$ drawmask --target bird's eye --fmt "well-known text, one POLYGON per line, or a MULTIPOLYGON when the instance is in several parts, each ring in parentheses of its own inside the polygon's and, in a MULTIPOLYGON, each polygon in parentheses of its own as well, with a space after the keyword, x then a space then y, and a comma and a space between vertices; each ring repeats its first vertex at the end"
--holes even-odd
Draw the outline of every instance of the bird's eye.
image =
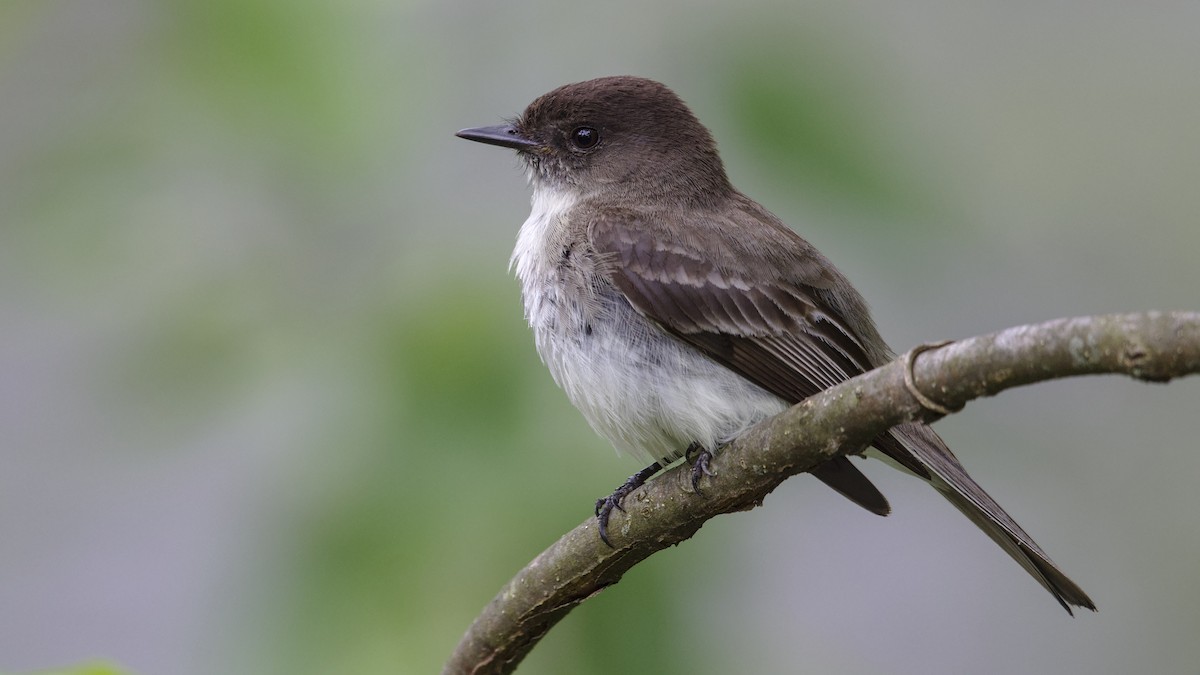
POLYGON ((577 149, 586 150, 592 148, 597 144, 600 138, 599 132, 595 129, 590 127, 578 127, 571 134, 571 142, 577 149))

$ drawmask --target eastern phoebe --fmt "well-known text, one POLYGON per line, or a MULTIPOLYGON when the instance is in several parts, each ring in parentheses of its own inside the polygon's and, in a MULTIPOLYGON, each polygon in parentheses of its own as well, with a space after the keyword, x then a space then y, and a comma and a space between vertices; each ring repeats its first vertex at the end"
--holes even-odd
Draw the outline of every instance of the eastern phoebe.
MULTIPOLYGON (((878 333, 862 296, 824 256, 772 214, 729 184, 712 136, 677 95, 659 82, 621 75, 565 85, 538 98, 509 124, 458 131, 461 138, 515 149, 526 166, 533 192, 531 213, 519 231, 511 262, 521 283, 526 318, 534 331, 536 347, 556 382, 597 432, 621 450, 652 463, 595 506, 602 538, 608 543, 607 523, 613 507, 663 467, 694 453, 693 484, 703 477, 712 452, 750 426, 822 390, 890 361, 894 354, 878 333)), ((903 424, 884 433, 866 451, 929 482, 1031 574, 1070 612, 1073 605, 1095 610, 1091 600, 969 475, 937 434, 925 424, 903 424)), ((891 510, 884 496, 842 455, 813 470, 815 477, 871 512, 884 516, 891 510)))

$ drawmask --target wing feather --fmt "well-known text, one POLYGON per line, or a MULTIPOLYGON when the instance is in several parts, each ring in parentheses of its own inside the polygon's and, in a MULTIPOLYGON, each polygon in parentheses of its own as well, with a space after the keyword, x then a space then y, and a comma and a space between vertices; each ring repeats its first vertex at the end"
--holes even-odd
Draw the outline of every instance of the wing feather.
MULTIPOLYGON (((612 261, 607 275, 634 309, 699 351, 788 402, 795 403, 885 362, 891 356, 869 317, 864 302, 816 250, 765 212, 744 205, 755 236, 737 236, 747 226, 735 220, 715 221, 710 213, 697 215, 683 238, 651 217, 634 212, 595 220, 588 229, 592 247, 612 261)), ((937 434, 925 425, 899 425, 875 440, 873 446, 916 475, 928 481, 1041 583, 1070 611, 1070 604, 1095 609, 1087 595, 1065 576, 1008 514, 973 481, 937 434)), ((865 508, 881 514, 888 513, 886 499, 844 456, 815 469, 814 475, 865 508)))

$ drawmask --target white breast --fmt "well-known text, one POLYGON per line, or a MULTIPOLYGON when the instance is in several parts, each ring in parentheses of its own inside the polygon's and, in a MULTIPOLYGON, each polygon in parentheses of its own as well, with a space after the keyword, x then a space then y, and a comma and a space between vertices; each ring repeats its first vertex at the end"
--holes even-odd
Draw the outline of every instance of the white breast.
POLYGON ((583 233, 572 235, 564 217, 575 203, 571 195, 535 187, 531 213, 519 232, 511 263, 521 283, 526 317, 534 331, 537 350, 556 382, 597 432, 619 449, 649 462, 678 458, 693 441, 711 450, 751 425, 786 408, 788 404, 670 336, 635 311, 597 268, 596 254, 588 249, 583 233))

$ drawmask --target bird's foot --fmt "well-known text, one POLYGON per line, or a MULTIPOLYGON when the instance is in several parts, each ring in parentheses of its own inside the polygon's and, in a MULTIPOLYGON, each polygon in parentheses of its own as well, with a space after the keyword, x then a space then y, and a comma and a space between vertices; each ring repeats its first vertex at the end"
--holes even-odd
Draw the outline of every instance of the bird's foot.
POLYGON ((595 514, 597 518, 599 532, 601 540, 611 548, 615 548, 609 540, 607 528, 610 517, 614 508, 625 513, 622 503, 625 497, 640 487, 652 476, 662 469, 661 463, 656 462, 630 477, 626 482, 606 497, 597 500, 595 507, 595 514))
POLYGON ((709 469, 709 464, 713 456, 711 452, 701 447, 700 445, 694 443, 689 446, 685 452, 685 461, 692 463, 691 480, 692 487, 695 493, 699 494, 703 494, 699 487, 699 483, 704 476, 712 476, 716 475, 709 469))

